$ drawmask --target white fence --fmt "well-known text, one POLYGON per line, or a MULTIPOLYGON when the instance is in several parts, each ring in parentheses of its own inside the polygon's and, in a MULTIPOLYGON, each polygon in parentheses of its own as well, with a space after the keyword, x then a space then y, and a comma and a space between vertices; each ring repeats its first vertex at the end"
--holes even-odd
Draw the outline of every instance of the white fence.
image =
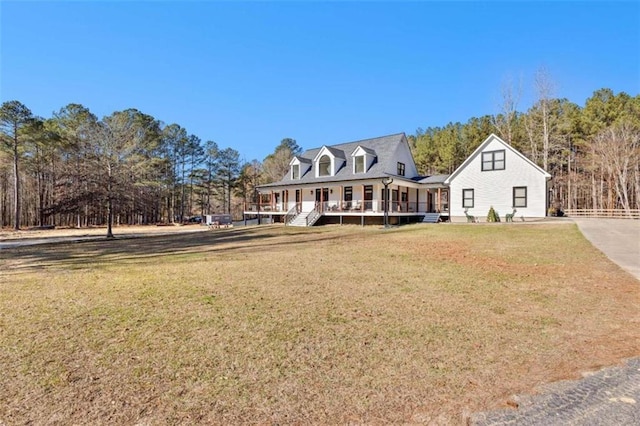
POLYGON ((632 209, 628 210, 620 209, 568 209, 564 211, 565 216, 576 217, 610 218, 633 219, 640 219, 640 209, 632 209))

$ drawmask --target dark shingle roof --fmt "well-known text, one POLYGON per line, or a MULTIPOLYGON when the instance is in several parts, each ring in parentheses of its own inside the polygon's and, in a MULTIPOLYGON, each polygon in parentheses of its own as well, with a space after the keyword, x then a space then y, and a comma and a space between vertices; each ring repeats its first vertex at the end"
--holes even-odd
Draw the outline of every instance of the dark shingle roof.
MULTIPOLYGON (((395 154, 405 137, 404 132, 386 136, 334 145, 326 146, 335 157, 345 160, 345 164, 332 176, 315 177, 314 165, 306 174, 299 179, 292 180, 290 173, 286 173, 282 180, 272 183, 259 186, 266 187, 311 183, 348 181, 352 180, 382 178, 391 175, 396 175, 397 169, 397 161, 395 154), (363 148, 376 156, 376 160, 369 168, 366 173, 353 174, 353 159, 351 155, 359 145, 363 148)), ((297 157, 301 160, 306 159, 313 160, 318 154, 322 148, 315 148, 306 151, 297 157)), ((404 179, 411 180, 410 175, 404 179)))
POLYGON ((345 152, 342 150, 331 146, 327 146, 326 149, 332 153, 334 157, 342 159, 346 159, 345 152))
POLYGON ((312 160, 307 158, 305 158, 301 156, 294 156, 294 158, 299 159, 297 160, 301 163, 305 163, 309 164, 312 163, 312 160))
MULTIPOLYGON (((366 153, 370 155, 376 156, 376 152, 372 149, 362 146, 359 145, 362 150, 366 153)), ((351 152, 350 154, 352 154, 351 152)), ((357 147, 356 148, 357 150, 357 147)), ((355 149, 354 150, 355 152, 355 149)))
POLYGON ((440 174, 438 175, 434 175, 423 178, 418 181, 419 183, 426 184, 441 184, 451 175, 440 174))

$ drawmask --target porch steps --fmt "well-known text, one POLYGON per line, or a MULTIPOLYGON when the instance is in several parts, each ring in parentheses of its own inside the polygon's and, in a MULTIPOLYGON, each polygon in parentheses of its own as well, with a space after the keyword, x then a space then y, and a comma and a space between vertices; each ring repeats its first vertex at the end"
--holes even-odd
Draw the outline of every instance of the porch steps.
POLYGON ((422 220, 423 223, 438 223, 440 220, 441 213, 425 213, 422 220))
POLYGON ((306 226, 306 218, 307 214, 301 213, 296 216, 292 221, 288 223, 288 226, 302 226, 302 227, 306 226))
POLYGON ((300 212, 292 221, 288 223, 288 226, 292 226, 305 227, 307 226, 307 218, 311 212, 300 212))
POLYGON ((313 226, 317 221, 321 215, 317 211, 313 210, 308 212, 300 212, 292 221, 288 223, 288 226, 296 226, 300 227, 313 226), (312 220, 309 220, 309 225, 307 225, 308 219, 310 216, 312 220))

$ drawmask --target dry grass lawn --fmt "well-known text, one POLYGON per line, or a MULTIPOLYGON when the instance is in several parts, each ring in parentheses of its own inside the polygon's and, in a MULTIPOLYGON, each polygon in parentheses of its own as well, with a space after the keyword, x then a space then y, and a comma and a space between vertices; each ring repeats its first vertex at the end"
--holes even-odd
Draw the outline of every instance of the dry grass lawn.
POLYGON ((503 406, 510 395, 530 391, 535 385, 566 378, 640 354, 640 284, 594 249, 572 224, 515 225, 414 225, 388 230, 371 227, 323 227, 306 229, 271 226, 117 240, 35 246, 0 251, 0 424, 194 424, 411 423, 460 424, 467 413, 503 406))

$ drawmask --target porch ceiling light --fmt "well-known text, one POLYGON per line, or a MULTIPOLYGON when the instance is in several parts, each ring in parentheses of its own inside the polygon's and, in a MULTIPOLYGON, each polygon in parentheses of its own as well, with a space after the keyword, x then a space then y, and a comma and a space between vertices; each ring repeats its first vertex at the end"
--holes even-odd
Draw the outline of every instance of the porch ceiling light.
POLYGON ((391 177, 387 177, 382 179, 382 184, 385 186, 387 186, 393 183, 393 178, 391 177))

